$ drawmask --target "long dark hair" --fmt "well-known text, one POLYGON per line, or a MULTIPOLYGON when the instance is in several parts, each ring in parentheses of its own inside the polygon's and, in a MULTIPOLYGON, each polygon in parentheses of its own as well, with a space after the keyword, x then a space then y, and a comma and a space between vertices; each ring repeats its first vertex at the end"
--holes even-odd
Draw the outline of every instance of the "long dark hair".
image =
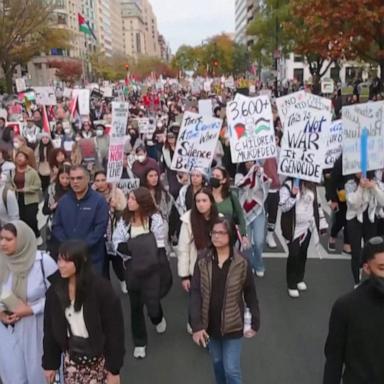
POLYGON ((45 144, 41 141, 40 140, 39 147, 39 160, 40 162, 49 161, 51 158, 51 153, 53 152, 54 148, 51 138, 47 144, 45 144), (46 157, 44 154, 44 149, 46 149, 46 157))
POLYGON ((65 165, 60 166, 58 170, 58 173, 56 178, 55 187, 55 194, 54 198, 56 202, 57 201, 70 189, 69 185, 68 187, 69 188, 65 189, 60 184, 60 175, 64 173, 66 173, 69 175, 71 167, 72 166, 68 165, 64 164, 65 165))
MULTIPOLYGON (((90 288, 90 281, 92 278, 93 274, 87 246, 85 242, 81 240, 68 240, 61 244, 58 251, 59 258, 69 262, 73 262, 76 269, 76 273, 75 277, 76 281, 76 287, 74 307, 76 312, 80 311, 83 305, 90 288)), ((69 279, 61 278, 58 284, 58 294, 63 308, 67 308, 70 304, 69 289, 68 290, 69 279)))
MULTIPOLYGON (((158 205, 162 202, 161 201, 163 193, 167 193, 161 181, 160 180, 160 176, 159 172, 156 168, 152 167, 150 167, 145 173, 143 178, 141 180, 142 186, 150 190, 147 179, 148 174, 152 171, 156 172, 158 176, 158 182, 156 186, 154 188, 154 195, 156 204, 158 205)), ((168 194, 165 195, 168 197, 168 194)))
POLYGON ((227 180, 226 181, 223 185, 222 183, 222 197, 223 199, 227 198, 230 194, 230 176, 227 170, 223 167, 218 166, 220 167, 215 167, 214 170, 218 170, 222 173, 222 177, 227 180))
POLYGON ((195 194, 191 211, 191 224, 193 237, 197 250, 203 249, 209 246, 210 242, 210 237, 209 235, 213 224, 218 217, 218 213, 215 202, 214 198, 210 189, 206 187, 204 187, 195 194), (196 204, 196 197, 200 194, 204 194, 208 196, 211 203, 210 215, 208 221, 198 210, 196 204))
POLYGON ((64 156, 64 161, 68 161, 67 155, 66 151, 62 148, 54 148, 51 152, 49 158, 49 164, 51 168, 58 167, 59 165, 56 159, 58 153, 62 153, 64 156))
MULTIPOLYGON (((158 212, 157 208, 150 192, 147 188, 143 187, 139 187, 139 188, 130 192, 133 193, 139 206, 139 212, 140 218, 142 223, 144 223, 146 219, 151 217, 154 214, 158 212)), ((128 225, 134 217, 135 213, 130 211, 129 212, 128 203, 127 206, 123 213, 123 219, 128 225)))

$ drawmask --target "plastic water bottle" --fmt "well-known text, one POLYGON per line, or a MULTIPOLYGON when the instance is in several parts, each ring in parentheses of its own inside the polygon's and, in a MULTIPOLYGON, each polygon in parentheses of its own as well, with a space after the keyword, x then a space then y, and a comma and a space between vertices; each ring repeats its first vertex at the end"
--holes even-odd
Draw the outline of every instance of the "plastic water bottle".
POLYGON ((248 307, 246 307, 244 313, 244 328, 243 332, 245 337, 249 337, 249 332, 251 331, 251 327, 252 317, 250 310, 248 307))

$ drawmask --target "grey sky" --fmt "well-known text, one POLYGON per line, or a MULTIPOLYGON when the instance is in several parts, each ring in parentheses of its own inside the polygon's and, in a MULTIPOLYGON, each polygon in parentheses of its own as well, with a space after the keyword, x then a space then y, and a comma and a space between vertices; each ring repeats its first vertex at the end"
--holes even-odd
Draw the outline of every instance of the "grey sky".
POLYGON ((172 49, 172 53, 175 53, 178 47, 183 44, 194 45, 198 45, 205 39, 219 33, 223 32, 234 33, 234 0, 150 0, 158 20, 158 26, 159 30, 170 44, 172 49))

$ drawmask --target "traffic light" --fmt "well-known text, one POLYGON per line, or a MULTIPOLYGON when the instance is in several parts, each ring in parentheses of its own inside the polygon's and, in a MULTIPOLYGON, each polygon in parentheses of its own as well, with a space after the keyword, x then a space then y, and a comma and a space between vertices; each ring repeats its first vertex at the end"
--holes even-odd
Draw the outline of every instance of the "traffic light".
POLYGON ((219 61, 218 60, 214 60, 213 65, 213 66, 217 68, 219 65, 219 61))
POLYGON ((125 64, 125 68, 128 72, 129 66, 129 64, 125 64))

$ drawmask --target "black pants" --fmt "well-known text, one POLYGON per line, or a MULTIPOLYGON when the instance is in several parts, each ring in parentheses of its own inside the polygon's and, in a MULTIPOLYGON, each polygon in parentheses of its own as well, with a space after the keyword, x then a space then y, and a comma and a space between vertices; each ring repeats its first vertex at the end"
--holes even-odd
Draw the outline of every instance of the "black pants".
POLYGON ((25 205, 24 200, 24 194, 19 192, 18 197, 19 213, 20 219, 26 223, 34 232, 37 239, 40 235, 40 231, 39 233, 37 218, 38 208, 38 203, 36 203, 25 205))
POLYGON ((277 192, 269 192, 265 203, 265 207, 268 219, 267 227, 268 231, 272 232, 275 230, 275 226, 276 224, 278 211, 279 197, 279 191, 275 191, 277 192))
POLYGON ((334 213, 332 226, 331 229, 330 235, 332 238, 336 238, 341 229, 343 229, 344 240, 344 244, 349 244, 349 239, 347 227, 346 213, 347 211, 347 204, 342 202, 339 202, 339 209, 338 211, 334 213))
POLYGON ((125 277, 123 261, 121 257, 117 255, 107 255, 106 272, 107 277, 110 281, 110 263, 111 261, 112 267, 116 276, 120 282, 125 281, 125 277))
POLYGON ((133 275, 132 270, 130 265, 130 261, 125 263, 125 274, 130 301, 131 313, 131 331, 135 347, 141 347, 147 345, 147 336, 146 323, 144 313, 144 306, 146 307, 149 318, 154 325, 158 325, 162 320, 163 316, 163 312, 160 300, 160 273, 157 271, 148 276, 139 278, 133 275))
POLYGON ((361 244, 362 239, 364 239, 364 242, 377 235, 377 225, 376 220, 373 224, 369 220, 367 212, 364 212, 363 219, 363 223, 360 223, 357 218, 347 221, 347 224, 352 253, 351 262, 351 268, 355 284, 359 284, 360 280, 361 254, 362 249, 361 244))
POLYGON ((45 192, 50 184, 51 179, 49 175, 48 176, 44 176, 39 174, 41 181, 42 187, 42 191, 45 192))
POLYGON ((288 244, 289 253, 287 261, 286 272, 286 277, 287 281, 288 289, 297 289, 297 283, 304 281, 305 268, 307 257, 307 253, 310 240, 311 236, 311 232, 309 230, 304 239, 298 238, 288 244))
POLYGON ((170 241, 172 240, 172 236, 175 236, 178 240, 179 236, 181 227, 181 223, 180 216, 175 206, 173 204, 170 214, 168 224, 169 222, 169 227, 168 236, 170 241))

